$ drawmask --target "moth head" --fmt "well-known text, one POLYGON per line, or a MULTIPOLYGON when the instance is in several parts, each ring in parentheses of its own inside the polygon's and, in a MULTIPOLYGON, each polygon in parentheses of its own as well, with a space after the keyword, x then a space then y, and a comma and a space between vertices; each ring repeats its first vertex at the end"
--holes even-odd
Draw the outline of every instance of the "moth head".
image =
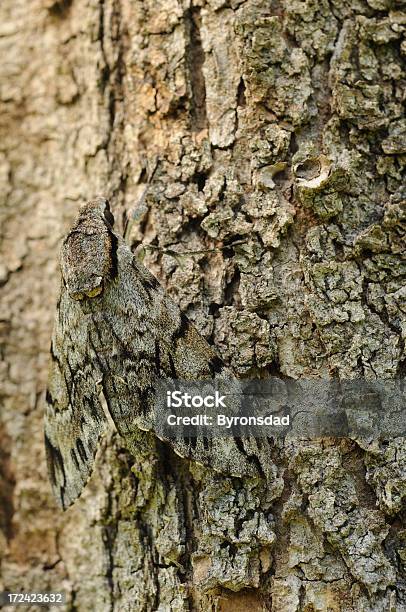
POLYGON ((114 219, 107 199, 100 197, 85 203, 81 208, 75 222, 63 243, 61 251, 61 268, 64 282, 69 294, 73 299, 82 300, 88 298, 94 298, 102 293, 106 285, 117 274, 117 238, 113 231, 114 219))
POLYGON ((85 203, 81 206, 77 220, 78 221, 85 218, 100 218, 112 229, 114 226, 114 222, 115 222, 113 214, 111 212, 109 200, 103 197, 98 197, 85 203))

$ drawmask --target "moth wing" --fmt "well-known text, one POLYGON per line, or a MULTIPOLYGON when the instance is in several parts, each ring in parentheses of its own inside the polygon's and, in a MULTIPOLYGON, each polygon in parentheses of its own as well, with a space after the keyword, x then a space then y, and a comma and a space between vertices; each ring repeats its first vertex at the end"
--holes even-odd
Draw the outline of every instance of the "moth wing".
MULTIPOLYGON (((103 388, 109 411, 119 433, 124 437, 130 450, 135 453, 138 436, 132 435, 136 428, 155 431, 157 392, 159 381, 171 381, 175 380, 192 381, 228 379, 233 380, 233 376, 216 353, 174 302, 168 297, 153 275, 137 261, 130 249, 121 242, 118 251, 118 274, 114 282, 107 286, 101 301, 92 300, 92 304, 99 307, 95 310, 97 335, 103 339, 105 356, 103 388), (106 342, 110 345, 107 351, 106 342)), ((222 438, 208 438, 203 435, 189 438, 165 438, 179 455, 190 458, 224 472, 236 475, 258 475, 258 466, 253 463, 251 454, 246 451, 244 441, 232 437, 222 438)))
POLYGON ((101 377, 101 371, 95 354, 89 341, 89 327, 93 324, 90 317, 84 313, 79 302, 70 299, 63 284, 57 310, 51 347, 51 365, 46 396, 45 421, 45 445, 48 470, 53 492, 60 506, 65 509, 79 497, 92 472, 98 443, 107 426, 107 420, 98 396, 97 382, 101 377))

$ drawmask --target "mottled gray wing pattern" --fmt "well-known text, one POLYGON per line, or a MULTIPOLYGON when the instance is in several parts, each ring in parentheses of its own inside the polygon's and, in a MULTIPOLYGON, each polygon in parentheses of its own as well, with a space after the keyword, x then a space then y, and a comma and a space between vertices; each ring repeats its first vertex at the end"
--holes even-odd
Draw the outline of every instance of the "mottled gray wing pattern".
MULTIPOLYGON (((215 352, 187 318, 166 294, 156 279, 145 267, 141 265, 124 243, 120 243, 117 250, 118 274, 116 280, 106 288, 102 299, 90 300, 93 312, 92 345, 97 347, 98 354, 102 356, 103 390, 110 413, 118 431, 125 439, 129 449, 136 454, 132 434, 136 429, 153 430, 159 380, 172 380, 193 381, 226 378, 230 380, 234 377, 215 352)), ((245 451, 243 441, 235 438, 210 438, 193 436, 189 438, 165 438, 179 455, 201 462, 226 473, 240 476, 258 474, 257 467, 245 451)))
MULTIPOLYGON (((91 471, 98 441, 107 423, 97 393, 102 390, 110 414, 119 433, 123 436, 130 451, 136 455, 136 429, 154 429, 154 409, 157 398, 157 380, 196 380, 232 377, 215 352, 179 309, 168 297, 153 275, 139 262, 121 238, 115 235, 112 229, 113 220, 106 199, 98 198, 83 207, 74 226, 62 245, 61 264, 63 281, 53 340, 53 361, 48 392, 45 430, 49 471, 55 494, 63 507, 69 506, 80 493, 91 471)), ((233 475, 258 475, 258 466, 247 451, 242 440, 233 438, 213 439, 195 437, 188 439, 167 440, 179 454, 233 475)))
POLYGON ((96 360, 96 356, 87 342, 89 321, 82 313, 79 305, 68 296, 63 286, 57 311, 51 348, 51 363, 48 387, 46 394, 45 425, 45 446, 50 480, 55 497, 64 510, 79 496, 91 473, 99 440, 106 428, 107 421, 98 396, 97 382, 102 376, 96 360))

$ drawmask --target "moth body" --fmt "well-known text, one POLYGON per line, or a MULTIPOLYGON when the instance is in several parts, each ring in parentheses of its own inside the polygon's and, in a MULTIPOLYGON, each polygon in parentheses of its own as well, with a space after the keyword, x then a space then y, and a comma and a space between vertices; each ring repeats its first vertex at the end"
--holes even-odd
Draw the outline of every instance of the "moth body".
MULTIPOLYGON (((106 430, 110 417, 131 453, 136 457, 140 430, 154 431, 158 381, 191 381, 233 377, 212 348, 164 291, 155 277, 139 262, 120 236, 113 232, 114 219, 105 198, 97 198, 84 205, 62 245, 61 254, 62 281, 52 340, 51 364, 45 411, 45 439, 49 474, 54 495, 64 510, 80 495, 93 469, 94 459, 101 437, 106 430), (104 397, 107 415, 100 400, 100 394, 104 397)), ((205 437, 165 439, 178 454, 228 474, 256 476, 259 467, 242 441, 233 438, 209 440, 205 437)))

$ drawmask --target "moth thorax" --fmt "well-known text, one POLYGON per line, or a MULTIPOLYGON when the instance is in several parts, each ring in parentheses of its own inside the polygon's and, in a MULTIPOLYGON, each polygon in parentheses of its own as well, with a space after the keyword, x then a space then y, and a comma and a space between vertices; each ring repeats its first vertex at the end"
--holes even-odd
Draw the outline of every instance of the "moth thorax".
POLYGON ((96 297, 102 293, 105 285, 109 278, 112 266, 111 253, 111 241, 107 231, 90 234, 75 232, 70 234, 62 247, 61 256, 61 265, 63 277, 70 297, 77 300, 96 297))

